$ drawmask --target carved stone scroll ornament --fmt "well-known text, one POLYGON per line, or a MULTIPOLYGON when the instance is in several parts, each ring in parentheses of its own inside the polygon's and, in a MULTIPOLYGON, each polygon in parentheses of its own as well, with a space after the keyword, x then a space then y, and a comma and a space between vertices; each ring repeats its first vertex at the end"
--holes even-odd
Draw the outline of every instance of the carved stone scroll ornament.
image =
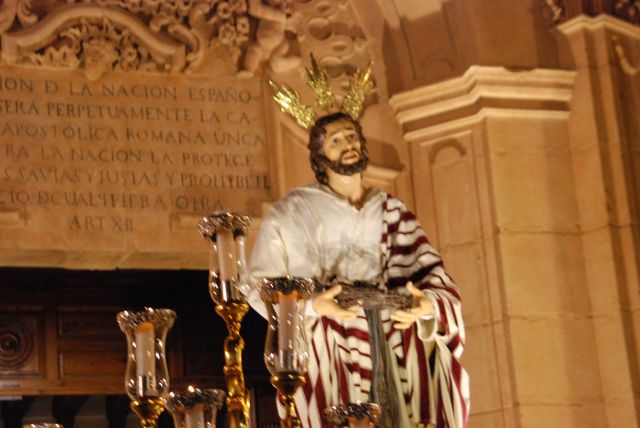
POLYGON ((4 0, 0 5, 0 33, 2 33, 9 29, 17 18, 18 22, 24 26, 28 26, 33 24, 38 20, 37 15, 33 14, 31 8, 31 1, 27 0, 4 0))
POLYGON ((2 38, 1 62, 12 64, 87 69, 89 78, 96 79, 106 70, 152 70, 160 72, 200 72, 206 68, 209 74, 216 66, 218 75, 220 71, 250 76, 259 71, 263 64, 268 64, 274 73, 285 73, 299 66, 302 58, 313 52, 322 64, 328 68, 334 82, 345 89, 355 69, 364 67, 371 58, 368 44, 359 25, 355 10, 348 0, 1 0, 0 5, 0 34, 2 38))
POLYGON ((191 72, 199 66, 207 52, 215 45, 225 47, 230 61, 237 61, 243 47, 247 44, 250 31, 247 0, 71 0, 48 3, 47 8, 40 5, 36 9, 34 0, 5 0, 0 7, 0 32, 2 36, 2 60, 9 64, 34 65, 84 69, 89 79, 98 79, 104 71, 119 70, 138 70, 164 72, 191 72))

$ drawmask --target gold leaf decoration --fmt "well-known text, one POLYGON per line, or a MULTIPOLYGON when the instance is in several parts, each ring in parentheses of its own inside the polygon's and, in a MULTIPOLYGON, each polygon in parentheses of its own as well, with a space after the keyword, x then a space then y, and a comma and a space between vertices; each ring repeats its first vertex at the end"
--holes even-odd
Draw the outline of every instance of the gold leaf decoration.
POLYGON ((309 129, 315 122, 315 113, 312 108, 303 103, 298 92, 286 85, 279 85, 273 81, 269 81, 269 84, 274 93, 273 98, 280 107, 281 111, 290 115, 293 116, 298 124, 305 129, 309 129))
POLYGON ((343 100, 342 106, 341 110, 349 115, 357 120, 361 112, 366 95, 370 92, 373 86, 372 71, 372 64, 371 61, 365 71, 358 69, 349 87, 349 89, 343 100))
POLYGON ((327 71, 325 68, 321 68, 316 61, 313 55, 310 55, 311 61, 311 69, 306 68, 307 76, 307 83, 314 90, 317 105, 326 112, 330 112, 336 109, 336 102, 335 97, 330 88, 330 79, 327 71))

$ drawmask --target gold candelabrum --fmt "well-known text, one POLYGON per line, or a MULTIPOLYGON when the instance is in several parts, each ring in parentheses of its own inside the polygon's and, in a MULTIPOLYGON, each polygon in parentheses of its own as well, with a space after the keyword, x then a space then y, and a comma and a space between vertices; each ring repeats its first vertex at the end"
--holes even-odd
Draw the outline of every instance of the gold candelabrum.
POLYGON ((225 395, 224 391, 217 389, 201 389, 188 386, 187 391, 181 393, 171 392, 166 400, 166 408, 171 413, 174 423, 174 428, 216 428, 216 420, 218 411, 224 404, 225 395))
POLYGON ((249 308, 245 295, 249 288, 246 259, 245 238, 250 222, 249 216, 225 212, 204 217, 199 224, 200 231, 210 244, 209 287, 210 294, 216 305, 215 311, 226 323, 228 334, 224 343, 224 353, 225 359, 224 374, 227 387, 227 396, 226 401, 230 424, 230 428, 245 428, 249 426, 250 397, 245 385, 242 363, 242 352, 244 348, 244 341, 240 334, 241 323, 249 308))
POLYGON ((271 382, 281 395, 283 404, 285 408, 285 417, 280 424, 281 428, 292 428, 301 426, 301 422, 298 416, 294 398, 296 392, 305 382, 305 375, 307 371, 309 355, 304 323, 304 312, 306 301, 311 295, 315 287, 315 283, 312 279, 289 277, 265 278, 258 282, 257 286, 268 313, 268 326, 265 344, 264 357, 266 366, 271 375, 271 382))
POLYGON ((330 425, 336 428, 341 428, 346 426, 350 428, 375 428, 382 411, 380 405, 376 403, 366 402, 356 402, 330 406, 325 409, 325 419, 330 425))
POLYGON ((141 428, 155 428, 157 424, 157 419, 164 409, 164 395, 169 391, 169 376, 166 362, 165 347, 167 333, 174 323, 176 316, 174 311, 167 309, 160 309, 146 308, 140 312, 124 311, 117 314, 117 321, 121 330, 127 337, 128 356, 125 377, 125 390, 131 401, 131 408, 140 420, 141 428))

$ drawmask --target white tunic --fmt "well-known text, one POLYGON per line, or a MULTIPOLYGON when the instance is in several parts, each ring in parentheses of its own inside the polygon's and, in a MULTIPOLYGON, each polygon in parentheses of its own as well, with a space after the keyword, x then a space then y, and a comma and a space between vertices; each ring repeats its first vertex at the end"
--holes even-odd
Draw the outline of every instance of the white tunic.
MULTIPOLYGON (((362 208, 358 209, 323 185, 316 184, 296 189, 271 207, 261 226, 250 261, 250 271, 253 278, 292 276, 314 278, 326 285, 335 276, 353 281, 359 280, 376 283, 380 281, 383 249, 380 240, 382 229, 382 205, 386 196, 384 192, 371 190, 362 208)), ((258 295, 254 290, 249 296, 249 303, 264 316, 264 310, 258 295)))

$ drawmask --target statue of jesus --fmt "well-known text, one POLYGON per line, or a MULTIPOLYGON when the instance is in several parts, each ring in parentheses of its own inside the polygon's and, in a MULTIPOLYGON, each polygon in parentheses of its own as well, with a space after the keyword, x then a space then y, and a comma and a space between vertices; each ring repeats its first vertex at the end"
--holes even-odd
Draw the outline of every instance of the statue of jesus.
MULTIPOLYGON (((362 174, 368 163, 366 142, 357 119, 341 110, 319 117, 310 128, 309 146, 311 165, 316 177, 316 183, 295 189, 271 207, 261 225, 250 260, 250 268, 253 278, 292 276, 312 278, 322 285, 308 302, 305 317, 310 356, 306 384, 297 392, 296 403, 304 428, 324 427, 323 413, 326 406, 351 402, 378 402, 382 407, 381 427, 466 427, 469 408, 468 377, 460 363, 465 338, 459 290, 445 270, 441 257, 430 244, 418 220, 401 201, 383 191, 364 186, 362 174), (407 296, 412 303, 411 307, 372 307, 371 302, 361 300, 350 306, 340 305, 339 298, 346 288, 353 288, 407 296)), ((264 316, 264 308, 256 291, 248 294, 249 303, 264 316)))

